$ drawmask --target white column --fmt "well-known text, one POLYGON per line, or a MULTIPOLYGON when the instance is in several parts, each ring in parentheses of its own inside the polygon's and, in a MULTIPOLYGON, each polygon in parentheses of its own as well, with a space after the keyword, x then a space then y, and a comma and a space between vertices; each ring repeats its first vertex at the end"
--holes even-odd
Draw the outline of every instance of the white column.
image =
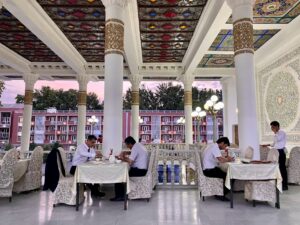
POLYGON ((258 121, 256 107, 255 75, 254 64, 253 32, 253 8, 254 0, 227 0, 229 5, 232 9, 234 42, 235 62, 237 92, 237 96, 239 136, 239 146, 243 151, 249 146, 254 147, 254 159, 259 159, 259 138, 258 121))
POLYGON ((27 151, 29 150, 30 138, 31 125, 32 111, 32 107, 33 93, 34 85, 38 78, 38 75, 31 73, 27 74, 26 73, 23 77, 25 82, 25 87, 24 106, 23 116, 22 127, 21 146, 21 151, 27 151))
POLYGON ((0 10, 3 6, 3 0, 0 0, 0 10))
POLYGON ((194 78, 192 75, 188 74, 184 74, 183 80, 184 86, 184 104, 185 124, 185 143, 188 144, 192 144, 193 142, 193 135, 192 116, 192 84, 194 80, 194 78))
POLYGON ((224 136, 228 137, 230 141, 230 142, 234 143, 233 130, 233 125, 237 124, 238 123, 237 112, 237 104, 236 85, 236 81, 235 77, 232 77, 221 80, 222 88, 222 96, 224 105, 223 112, 223 132, 224 136))
POLYGON ((85 142, 85 136, 86 116, 86 109, 87 93, 87 89, 88 77, 85 75, 79 75, 78 78, 79 87, 78 98, 78 115, 77 134, 77 145, 85 142))
POLYGON ((132 86, 132 94, 131 113, 131 135, 138 143, 139 135, 139 87, 141 80, 139 75, 129 76, 132 86))
POLYGON ((122 149, 122 108, 123 98, 122 100, 123 78, 124 42, 124 10, 127 0, 102 0, 105 7, 106 18, 105 33, 105 77, 104 106, 104 118, 103 141, 103 151, 105 155, 108 155, 109 149, 113 149, 114 153, 119 153, 122 149))

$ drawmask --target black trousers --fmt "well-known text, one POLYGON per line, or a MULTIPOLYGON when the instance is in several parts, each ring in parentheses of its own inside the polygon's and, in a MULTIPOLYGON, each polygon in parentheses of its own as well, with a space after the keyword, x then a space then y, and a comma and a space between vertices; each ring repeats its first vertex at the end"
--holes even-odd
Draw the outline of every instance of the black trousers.
POLYGON ((229 191, 225 186, 225 181, 227 173, 223 171, 218 167, 216 167, 212 169, 207 169, 203 170, 204 175, 208 177, 217 178, 222 178, 223 180, 224 195, 228 193, 229 191))
MULTIPOLYGON (((145 169, 134 168, 130 168, 129 175, 129 177, 141 177, 146 175, 147 174, 147 170, 145 169)), ((125 188, 123 183, 116 183, 115 186, 115 196, 116 198, 120 198, 124 197, 125 193, 125 188)))
POLYGON ((284 149, 278 149, 279 155, 279 167, 282 177, 283 181, 282 184, 283 188, 287 188, 288 186, 287 172, 286 165, 286 155, 284 151, 284 149))
MULTIPOLYGON (((91 191, 93 195, 95 193, 96 195, 99 191, 100 185, 98 184, 87 184, 87 185, 91 191)), ((72 166, 70 170, 70 174, 73 175, 75 174, 76 170, 76 166, 72 166)))

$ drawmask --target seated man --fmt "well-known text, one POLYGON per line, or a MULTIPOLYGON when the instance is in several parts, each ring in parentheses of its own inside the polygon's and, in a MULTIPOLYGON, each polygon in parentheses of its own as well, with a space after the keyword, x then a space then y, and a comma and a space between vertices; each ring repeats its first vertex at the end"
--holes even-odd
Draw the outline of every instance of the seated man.
MULTIPOLYGON (((220 137, 222 138, 218 139, 216 144, 212 144, 208 145, 204 151, 203 156, 203 171, 204 175, 208 177, 221 178, 223 179, 225 184, 226 174, 227 173, 223 171, 218 167, 218 163, 222 163, 229 162, 233 161, 233 158, 228 156, 229 157, 222 157, 220 149, 221 150, 225 150, 229 145, 230 147, 230 143, 227 137, 220 137)), ((226 189, 224 184, 224 195, 228 192, 228 189, 226 189)), ((224 197, 223 200, 225 199, 224 197)))
MULTIPOLYGON (((70 174, 74 175, 76 170, 77 165, 79 165, 97 157, 101 157, 101 153, 99 151, 95 151, 94 146, 96 142, 97 138, 93 135, 89 135, 85 143, 78 145, 74 156, 72 162, 72 166, 70 172, 70 174)), ((93 196, 97 196, 101 197, 105 196, 105 193, 100 192, 99 189, 99 184, 87 184, 90 189, 93 196)))
MULTIPOLYGON (((129 157, 127 152, 122 152, 119 156, 118 158, 125 162, 126 162, 130 165, 129 176, 132 177, 137 177, 144 176, 147 174, 148 164, 148 153, 144 146, 140 143, 136 143, 136 142, 133 137, 130 136, 125 139, 125 143, 127 147, 131 150, 131 153, 129 157)), ((124 191, 125 193, 124 187, 122 183, 119 183, 115 184, 115 197, 109 200, 114 201, 124 201, 124 191)))

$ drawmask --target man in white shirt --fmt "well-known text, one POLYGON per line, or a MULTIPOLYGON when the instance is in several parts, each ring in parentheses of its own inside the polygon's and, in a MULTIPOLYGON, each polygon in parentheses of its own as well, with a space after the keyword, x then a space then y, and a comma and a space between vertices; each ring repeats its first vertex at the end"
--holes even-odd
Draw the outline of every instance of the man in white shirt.
MULTIPOLYGON (((72 166, 70 172, 70 174, 74 175, 76 170, 76 167, 81 164, 93 159, 96 157, 100 157, 101 155, 100 151, 95 151, 94 147, 97 139, 95 135, 89 135, 85 143, 78 145, 74 156, 72 162, 72 166)), ((105 193, 100 192, 99 189, 99 184, 88 184, 88 186, 91 190, 91 194, 94 196, 98 196, 101 197, 105 196, 105 193)))
MULTIPOLYGON (((147 174, 148 166, 148 153, 145 147, 140 143, 136 143, 136 142, 133 137, 130 136, 125 139, 125 143, 127 147, 131 150, 131 155, 130 153, 129 157, 127 152, 123 152, 117 157, 120 159, 125 162, 126 162, 130 165, 129 176, 132 177, 137 177, 144 176, 147 174)), ((114 201, 123 201, 124 199, 124 191, 125 193, 124 187, 122 183, 117 183, 119 184, 115 184, 115 197, 109 200, 114 201)))
POLYGON ((286 134, 284 131, 280 130, 280 125, 278 121, 273 121, 270 123, 271 129, 275 134, 274 136, 273 143, 270 145, 262 145, 265 146, 269 146, 273 147, 277 149, 279 153, 279 158, 278 163, 279 161, 279 166, 282 177, 283 180, 282 185, 283 190, 288 190, 287 170, 286 169, 286 156, 285 152, 286 140, 286 134))
MULTIPOLYGON (((230 147, 230 143, 227 137, 222 137, 217 140, 217 143, 211 144, 207 146, 203 153, 203 171, 204 175, 208 177, 221 178, 223 179, 225 185, 226 174, 227 176, 226 172, 222 171, 218 166, 218 163, 222 163, 229 162, 233 161, 233 158, 228 156, 229 157, 222 157, 220 149, 221 150, 225 150, 229 145, 230 147)), ((228 192, 228 188, 227 190, 224 185, 224 195, 228 192)), ((224 198, 220 198, 221 200, 225 200, 224 196, 224 198)), ((215 196, 218 198, 219 200, 219 197, 215 196)))

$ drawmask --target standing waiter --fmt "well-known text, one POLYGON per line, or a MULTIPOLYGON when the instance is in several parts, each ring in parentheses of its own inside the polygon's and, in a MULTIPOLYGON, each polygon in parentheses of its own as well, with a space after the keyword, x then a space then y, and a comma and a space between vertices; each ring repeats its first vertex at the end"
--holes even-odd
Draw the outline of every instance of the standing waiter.
POLYGON ((280 125, 278 121, 273 121, 270 123, 271 129, 275 135, 274 134, 274 139, 273 144, 269 145, 262 145, 265 146, 270 146, 277 149, 279 153, 279 166, 283 181, 282 183, 283 187, 282 186, 283 190, 288 190, 287 172, 286 167, 286 156, 285 152, 286 140, 286 134, 284 131, 280 130, 280 125))

